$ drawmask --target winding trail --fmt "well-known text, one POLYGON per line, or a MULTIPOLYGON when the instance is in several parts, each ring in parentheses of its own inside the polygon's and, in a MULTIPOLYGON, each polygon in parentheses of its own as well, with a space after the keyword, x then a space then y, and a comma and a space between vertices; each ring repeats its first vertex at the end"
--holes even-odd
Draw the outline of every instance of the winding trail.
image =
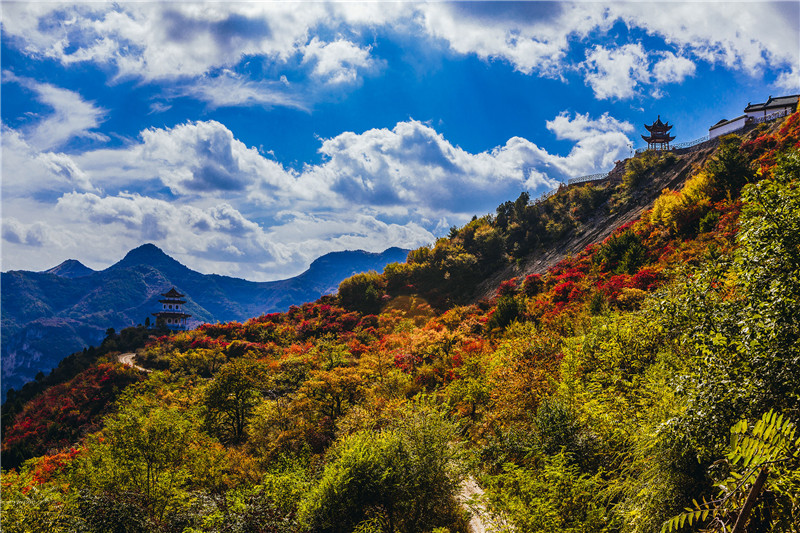
POLYGON ((145 372, 150 373, 151 371, 135 364, 134 361, 136 354, 132 352, 124 353, 118 355, 118 361, 126 366, 130 366, 138 370, 145 372))
POLYGON ((462 483, 461 491, 459 498, 463 507, 470 511, 471 515, 468 532, 471 533, 510 533, 515 532, 513 528, 503 520, 492 516, 486 509, 482 499, 484 492, 477 482, 474 477, 470 476, 462 483))

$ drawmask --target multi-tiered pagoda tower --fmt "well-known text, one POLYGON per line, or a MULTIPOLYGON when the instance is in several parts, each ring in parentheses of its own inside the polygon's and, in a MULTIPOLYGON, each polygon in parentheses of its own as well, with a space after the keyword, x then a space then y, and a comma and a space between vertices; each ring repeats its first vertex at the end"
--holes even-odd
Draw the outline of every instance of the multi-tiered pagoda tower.
POLYGON ((182 299, 186 295, 179 293, 173 286, 168 292, 161 295, 165 298, 158 301, 162 304, 162 311, 153 314, 156 318, 156 324, 165 326, 170 329, 177 330, 181 330, 186 329, 186 319, 193 316, 183 312, 182 306, 187 301, 182 299))
POLYGON ((651 125, 645 125, 645 128, 651 133, 648 136, 642 135, 642 137, 648 144, 648 149, 659 150, 670 150, 669 143, 675 139, 675 137, 670 135, 669 132, 673 126, 662 122, 659 115, 657 120, 651 125))

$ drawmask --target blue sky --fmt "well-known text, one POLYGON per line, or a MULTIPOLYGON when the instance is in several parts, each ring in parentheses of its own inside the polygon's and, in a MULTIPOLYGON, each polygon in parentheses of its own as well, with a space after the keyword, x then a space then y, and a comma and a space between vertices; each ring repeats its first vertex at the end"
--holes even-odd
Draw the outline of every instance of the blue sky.
POLYGON ((30 3, 2 2, 2 269, 44 270, 70 257, 102 269, 142 243, 152 242, 191 268, 261 281, 299 274, 316 257, 335 250, 421 246, 527 190, 534 198, 571 177, 605 171, 641 142, 642 124, 660 116, 675 124, 676 143, 699 138, 719 119, 737 117, 747 103, 800 92, 800 3, 599 3, 531 2, 391 3, 253 2, 232 3, 152 2, 30 3))

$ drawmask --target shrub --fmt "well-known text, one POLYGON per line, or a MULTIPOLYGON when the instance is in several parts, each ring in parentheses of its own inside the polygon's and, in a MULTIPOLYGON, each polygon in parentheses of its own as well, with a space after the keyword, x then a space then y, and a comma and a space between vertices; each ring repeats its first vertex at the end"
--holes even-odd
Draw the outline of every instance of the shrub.
POLYGON ((525 277, 522 285, 522 289, 526 296, 531 297, 536 295, 540 293, 544 287, 544 283, 540 274, 532 274, 525 277))
POLYGON ((655 151, 649 150, 639 156, 629 159, 626 165, 626 171, 623 177, 623 183, 626 188, 630 190, 638 186, 642 181, 645 175, 655 168, 658 162, 658 156, 655 151))
POLYGON ((389 531, 411 532, 428 531, 436 527, 463 527, 456 498, 463 470, 458 465, 457 428, 433 408, 416 406, 406 412, 397 426, 380 431, 363 431, 341 439, 329 452, 329 461, 318 484, 307 495, 300 506, 299 519, 307 527, 315 531, 330 532, 348 532, 365 527, 372 522, 385 523, 389 531))
POLYGON ((645 263, 647 250, 643 245, 639 236, 633 230, 627 229, 621 232, 616 233, 606 240, 598 251, 595 257, 595 261, 599 263, 604 270, 609 270, 618 273, 627 273, 631 274, 637 271, 641 265, 645 263))
POLYGON ((355 310, 367 314, 374 314, 379 313, 384 292, 384 280, 375 270, 370 272, 357 274, 341 282, 338 291, 338 295, 342 306, 348 309, 355 310))

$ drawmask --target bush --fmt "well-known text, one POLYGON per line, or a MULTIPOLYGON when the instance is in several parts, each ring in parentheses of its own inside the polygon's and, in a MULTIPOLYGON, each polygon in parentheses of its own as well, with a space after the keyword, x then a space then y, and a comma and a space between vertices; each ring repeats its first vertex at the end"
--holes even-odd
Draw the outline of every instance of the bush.
POLYGON ((628 229, 622 232, 614 234, 606 240, 598 251, 595 257, 595 261, 599 263, 604 270, 614 271, 616 273, 624 273, 633 274, 645 263, 647 251, 643 245, 640 237, 633 231, 628 229))
POLYGON ((626 164, 626 171, 623 177, 623 183, 626 189, 630 190, 635 188, 642 182, 644 177, 658 164, 658 156, 655 151, 649 150, 639 156, 630 158, 626 164))
POLYGON ((347 309, 359 311, 364 314, 377 314, 380 310, 382 299, 384 292, 384 281, 381 275, 374 271, 357 274, 341 282, 338 290, 338 294, 341 305, 347 309))
POLYGON ((458 465, 457 429, 432 407, 413 407, 396 427, 377 432, 368 430, 343 438, 329 451, 329 461, 318 484, 310 491, 300 506, 299 519, 302 524, 315 531, 328 532, 349 532, 376 523, 384 523, 389 531, 411 532, 428 531, 436 527, 464 527, 455 497, 463 474, 458 465))

